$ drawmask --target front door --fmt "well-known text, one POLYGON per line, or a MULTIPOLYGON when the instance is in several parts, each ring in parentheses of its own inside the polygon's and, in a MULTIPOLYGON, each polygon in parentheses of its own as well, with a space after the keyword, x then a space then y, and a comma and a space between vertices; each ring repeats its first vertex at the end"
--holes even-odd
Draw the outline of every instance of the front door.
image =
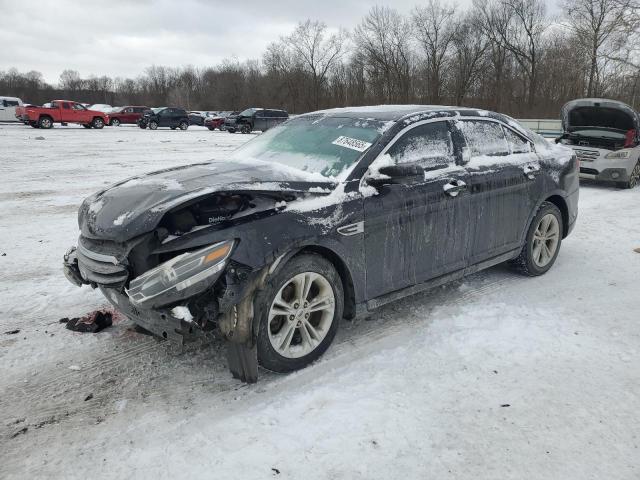
POLYGON ((423 123, 406 130, 385 152, 391 157, 383 156, 382 160, 419 165, 425 169, 424 179, 415 179, 409 183, 395 183, 379 187, 377 194, 366 197, 364 201, 365 220, 366 288, 369 299, 435 278, 441 275, 461 269, 465 267, 469 224, 469 196, 465 190, 466 174, 464 168, 458 166, 452 138, 450 121, 440 121, 423 123))
POLYGON ((469 263, 474 264, 520 247, 527 229, 529 217, 536 201, 537 183, 542 180, 538 175, 540 168, 538 157, 529 141, 508 127, 496 121, 484 120, 462 120, 455 123, 460 129, 470 150, 470 161, 465 167, 468 172, 468 188, 470 195, 472 226, 471 239, 469 247, 469 263))

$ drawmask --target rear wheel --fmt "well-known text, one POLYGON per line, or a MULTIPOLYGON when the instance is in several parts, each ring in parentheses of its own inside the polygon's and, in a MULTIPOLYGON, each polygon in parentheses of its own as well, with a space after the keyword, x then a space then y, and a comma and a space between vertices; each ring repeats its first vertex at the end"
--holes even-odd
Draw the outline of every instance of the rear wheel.
POLYGON ((92 122, 92 127, 98 129, 102 129, 104 126, 104 121, 103 119, 99 117, 95 117, 92 122))
POLYGON ((158 123, 154 121, 150 121, 148 125, 149 129, 153 130, 157 130, 158 126, 158 123))
POLYGON ((53 122, 51 118, 47 116, 46 116, 39 118, 38 126, 41 128, 45 129, 49 129, 53 127, 53 122))
POLYGON ((187 130, 189 126, 188 122, 185 121, 181 121, 179 125, 179 128, 184 131, 185 130, 187 130))
POLYGON ((268 282, 255 299, 261 310, 257 341, 258 359, 263 367, 276 372, 288 372, 302 368, 315 360, 325 352, 334 338, 343 314, 344 302, 343 289, 341 279, 332 264, 324 258, 315 254, 305 254, 294 257, 277 273, 268 282))
POLYGON ((544 274, 551 268, 555 261, 559 252, 563 235, 563 228, 562 215, 557 206, 549 202, 543 202, 539 209, 528 230, 526 242, 520 254, 513 262, 517 269, 522 273, 529 276, 536 276, 544 274))
POLYGON ((117 127, 121 125, 121 123, 119 119, 115 118, 113 119, 111 119, 110 124, 112 126, 117 127))

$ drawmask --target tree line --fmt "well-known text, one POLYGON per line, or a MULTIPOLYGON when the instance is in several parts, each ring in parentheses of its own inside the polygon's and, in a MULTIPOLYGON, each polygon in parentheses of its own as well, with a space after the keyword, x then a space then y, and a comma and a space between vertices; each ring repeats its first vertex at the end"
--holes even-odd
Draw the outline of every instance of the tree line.
POLYGON ((544 0, 476 0, 467 8, 460 8, 440 0, 428 0, 405 14, 386 6, 374 6, 352 31, 331 29, 323 22, 308 20, 300 23, 293 31, 270 44, 260 59, 242 61, 230 59, 209 67, 180 66, 150 66, 137 78, 83 77, 75 70, 63 70, 57 85, 47 84, 39 72, 0 71, 0 93, 20 97, 27 102, 40 104, 55 98, 68 98, 83 102, 116 105, 180 106, 190 110, 236 110, 251 106, 283 108, 294 114, 323 108, 388 103, 451 104, 491 109, 522 118, 556 118, 561 105, 571 99, 582 97, 605 97, 619 99, 639 109, 640 100, 640 0, 564 0, 551 15, 544 0))

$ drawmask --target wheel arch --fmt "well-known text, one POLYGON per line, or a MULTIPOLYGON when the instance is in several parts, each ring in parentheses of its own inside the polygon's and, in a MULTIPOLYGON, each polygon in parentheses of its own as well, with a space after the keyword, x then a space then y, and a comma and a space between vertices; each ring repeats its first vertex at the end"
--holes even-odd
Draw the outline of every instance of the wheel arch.
POLYGON ((569 215, 568 206, 564 198, 560 195, 555 194, 548 197, 543 201, 554 204, 560 211, 562 216, 563 230, 563 240, 568 235, 569 227, 569 215))
POLYGON ((344 295, 344 317, 350 319, 354 318, 356 313, 356 305, 354 281, 352 273, 346 263, 339 254, 332 249, 322 245, 314 244, 308 244, 293 249, 281 256, 272 267, 270 274, 279 269, 295 256, 307 253, 319 255, 331 263, 336 270, 342 282, 344 295))

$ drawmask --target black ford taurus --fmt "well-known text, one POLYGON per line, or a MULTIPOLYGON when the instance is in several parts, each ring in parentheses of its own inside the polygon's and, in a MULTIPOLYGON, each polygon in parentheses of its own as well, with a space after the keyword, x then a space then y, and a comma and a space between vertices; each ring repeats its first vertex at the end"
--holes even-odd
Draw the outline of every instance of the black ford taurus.
POLYGON ((108 300, 134 322, 159 336, 181 342, 212 330, 227 341, 230 371, 247 382, 257 380, 258 362, 270 371, 287 372, 304 367, 328 349, 342 319, 362 315, 382 305, 505 261, 527 275, 542 275, 554 264, 562 241, 572 229, 577 218, 578 166, 571 149, 550 144, 508 117, 496 113, 462 108, 422 106, 379 106, 329 110, 299 116, 259 136, 222 160, 168 169, 120 182, 86 199, 79 210, 79 244, 68 251, 63 262, 66 276, 75 284, 100 288, 108 300))

